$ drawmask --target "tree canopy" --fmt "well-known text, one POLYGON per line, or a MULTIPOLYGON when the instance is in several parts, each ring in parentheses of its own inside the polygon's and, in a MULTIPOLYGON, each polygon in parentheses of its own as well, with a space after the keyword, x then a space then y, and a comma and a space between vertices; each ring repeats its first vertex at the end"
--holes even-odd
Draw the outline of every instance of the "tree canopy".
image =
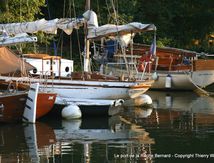
MULTIPOLYGON (((121 24, 134 21, 145 23, 154 23, 157 27, 157 38, 159 45, 165 46, 169 46, 194 50, 199 52, 203 51, 207 52, 214 53, 214 5, 213 0, 205 0, 201 1, 195 0, 180 0, 178 1, 164 0, 101 0, 91 0, 91 9, 95 11, 98 14, 99 26, 108 23, 117 23, 121 24)), ((2 0, 0 3, 0 23, 31 21, 43 17, 50 19, 64 17, 80 17, 85 10, 85 0, 9 0, 2 0)), ((147 36, 141 35, 136 38, 136 42, 144 43, 148 43, 146 38, 147 36)), ((69 36, 65 36, 65 41, 69 36)), ((79 33, 83 35, 83 31, 79 33)), ((76 35, 71 37, 77 37, 76 35)), ((58 38, 60 38, 59 34, 58 38)))

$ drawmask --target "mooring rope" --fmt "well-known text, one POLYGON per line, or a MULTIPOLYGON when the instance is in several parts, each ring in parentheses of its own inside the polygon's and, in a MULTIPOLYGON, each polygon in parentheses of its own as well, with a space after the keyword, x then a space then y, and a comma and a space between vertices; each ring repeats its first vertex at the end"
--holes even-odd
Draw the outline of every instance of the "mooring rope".
POLYGON ((201 95, 212 96, 214 95, 214 93, 212 92, 206 91, 206 90, 200 87, 193 81, 191 77, 190 77, 188 72, 184 72, 187 76, 189 80, 189 81, 198 89, 194 90, 197 94, 201 95))

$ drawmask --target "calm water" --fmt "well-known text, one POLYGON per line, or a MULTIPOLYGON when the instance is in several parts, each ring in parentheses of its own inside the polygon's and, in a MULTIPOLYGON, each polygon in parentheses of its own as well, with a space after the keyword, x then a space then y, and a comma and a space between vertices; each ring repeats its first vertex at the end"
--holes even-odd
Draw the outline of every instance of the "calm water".
POLYGON ((64 120, 54 117, 47 117, 41 120, 34 125, 20 124, 6 124, 0 126, 0 162, 4 163, 27 162, 74 163, 82 163, 86 162, 95 163, 112 163, 159 162, 190 162, 195 163, 200 162, 214 162, 214 98, 210 97, 199 97, 195 94, 191 92, 147 92, 153 98, 153 108, 127 108, 122 110, 120 114, 107 118, 100 117, 86 118, 81 120, 69 121, 64 120))

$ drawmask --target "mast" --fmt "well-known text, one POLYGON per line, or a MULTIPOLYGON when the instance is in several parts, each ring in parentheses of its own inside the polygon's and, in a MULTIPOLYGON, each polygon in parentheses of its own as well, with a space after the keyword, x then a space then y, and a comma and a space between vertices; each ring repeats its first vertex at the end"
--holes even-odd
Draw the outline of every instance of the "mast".
MULTIPOLYGON (((90 66, 89 61, 90 63, 89 53, 90 53, 89 51, 90 43, 88 39, 87 38, 87 34, 88 32, 87 27, 87 23, 85 26, 85 46, 84 53, 85 51, 84 60, 84 72, 89 72, 90 70, 90 66)), ((86 5, 85 10, 87 10, 85 11, 90 10, 90 0, 86 0, 86 5)))

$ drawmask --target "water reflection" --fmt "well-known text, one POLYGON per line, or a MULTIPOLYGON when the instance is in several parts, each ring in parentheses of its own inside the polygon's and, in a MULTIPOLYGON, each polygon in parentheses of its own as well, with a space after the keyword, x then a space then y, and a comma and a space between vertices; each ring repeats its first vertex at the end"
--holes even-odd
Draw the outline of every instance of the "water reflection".
MULTIPOLYGON (((34 125, 20 124, 0 124, 0 162, 66 162, 98 162, 153 162, 183 162, 184 159, 175 158, 175 154, 194 154, 199 153, 212 154, 214 143, 214 98, 205 96, 200 97, 191 92, 158 92, 152 91, 147 93, 152 97, 154 104, 153 108, 130 107, 121 109, 115 116, 109 117, 89 117, 78 120, 68 121, 52 117, 47 117, 34 125), (168 158, 163 158, 161 154, 167 154, 168 158)), ((195 162, 195 160, 188 159, 187 162, 195 162)), ((194 156, 193 159, 199 159, 194 156)))
POLYGON ((159 109, 170 109, 180 111, 185 111, 197 113, 212 114, 214 114, 214 98, 210 96, 199 96, 193 92, 171 92, 153 91, 149 91, 148 93, 151 97, 153 100, 153 102, 154 108, 159 109))
POLYGON ((0 127, 0 162, 31 162, 48 161, 48 157, 47 157, 50 153, 49 154, 49 149, 51 144, 55 143, 56 139, 53 131, 50 127, 45 124, 41 123, 37 123, 36 125, 32 124, 2 124, 0 127))
MULTIPOLYGON (((150 138, 149 133, 139 126, 132 123, 120 116, 114 116, 107 119, 107 124, 104 119, 99 119, 93 118, 81 120, 71 121, 62 121, 62 129, 55 129, 56 138, 59 145, 61 149, 73 149, 74 144, 79 144, 82 149, 82 157, 85 162, 90 162, 91 159, 96 160, 115 161, 119 160, 130 161, 138 160, 151 161, 151 158, 148 157, 151 152, 151 144, 154 144, 154 139, 150 138), (99 126, 100 122, 104 125, 99 126), (103 152, 97 152, 101 150, 103 152)), ((69 154, 68 150, 62 150, 61 153, 63 155, 69 154)))
POLYGON ((127 118, 131 121, 143 123, 150 126, 155 126, 163 124, 167 125, 171 125, 180 122, 180 127, 182 127, 184 123, 187 128, 197 127, 199 125, 209 125, 207 124, 214 125, 214 98, 207 96, 199 96, 192 92, 165 92, 151 91, 147 94, 149 94, 153 100, 153 108, 138 108, 140 107, 130 108, 126 109, 122 115, 127 118))
POLYGON ((155 142, 152 146, 153 161, 156 162, 194 162, 213 162, 214 158, 213 156, 214 136, 214 98, 206 96, 199 96, 191 92, 160 92, 152 91, 148 94, 152 97, 154 103, 154 107, 151 112, 146 109, 141 108, 143 113, 149 113, 151 114, 144 114, 145 117, 139 115, 138 113, 140 109, 136 108, 129 109, 122 114, 123 117, 136 124, 146 129, 147 132, 149 132, 151 137, 154 138, 155 142), (198 157, 198 153, 206 154, 209 158, 202 158, 198 157), (188 154, 191 154, 191 158, 179 158, 178 155, 179 153, 182 157, 188 154), (159 154, 167 154, 168 158, 164 158, 164 156, 159 157, 158 158, 159 154))

